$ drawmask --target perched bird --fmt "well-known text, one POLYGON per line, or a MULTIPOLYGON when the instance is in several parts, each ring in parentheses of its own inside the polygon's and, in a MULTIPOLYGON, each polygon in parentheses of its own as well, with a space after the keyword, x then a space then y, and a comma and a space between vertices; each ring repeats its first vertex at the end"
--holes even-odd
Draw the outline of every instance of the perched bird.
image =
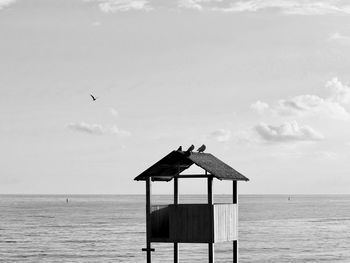
POLYGON ((178 146, 180 147, 176 150, 178 151, 182 151, 182 146, 178 146))
POLYGON ((206 150, 206 146, 204 144, 197 149, 198 153, 201 153, 205 151, 206 150))
POLYGON ((189 154, 194 150, 195 146, 192 144, 186 151, 186 152, 184 153, 189 154))
POLYGON ((97 97, 95 97, 91 94, 89 95, 92 97, 93 101, 95 101, 99 98, 97 97))

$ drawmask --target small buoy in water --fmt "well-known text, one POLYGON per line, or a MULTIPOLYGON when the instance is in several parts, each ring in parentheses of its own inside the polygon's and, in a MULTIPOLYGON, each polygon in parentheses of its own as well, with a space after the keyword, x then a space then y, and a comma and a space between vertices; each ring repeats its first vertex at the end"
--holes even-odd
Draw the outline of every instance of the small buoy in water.
POLYGON ((291 199, 290 195, 288 198, 288 201, 292 200, 291 199))
POLYGON ((66 202, 67 204, 69 201, 67 197, 66 202))

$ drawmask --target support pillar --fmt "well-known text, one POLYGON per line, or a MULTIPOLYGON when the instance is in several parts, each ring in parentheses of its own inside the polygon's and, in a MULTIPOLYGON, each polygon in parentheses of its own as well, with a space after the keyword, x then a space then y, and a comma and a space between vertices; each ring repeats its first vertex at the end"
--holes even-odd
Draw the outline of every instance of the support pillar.
POLYGON ((146 243, 147 263, 151 263, 151 219, 151 179, 149 176, 146 180, 146 243))
MULTIPOLYGON (((179 200, 178 193, 178 178, 176 177, 174 177, 174 205, 177 205, 179 200)), ((176 242, 174 242, 174 263, 178 263, 178 243, 176 242)))
MULTIPOLYGON (((211 206, 211 215, 213 212, 213 206, 212 208, 213 202, 213 190, 212 192, 213 177, 210 175, 209 174, 207 181, 208 179, 207 191, 208 189, 208 204, 212 205, 211 206)), ((213 239, 211 243, 208 243, 208 262, 210 263, 214 263, 214 241, 213 239)), ((213 216, 211 216, 211 219, 210 226, 213 234, 214 229, 213 222, 213 216)), ((207 176, 207 172, 206 170, 206 174, 207 176)), ((213 236, 212 236, 213 238, 215 237, 213 236)))
MULTIPOLYGON (((237 220, 238 218, 238 196, 237 185, 237 181, 233 181, 233 193, 232 198, 233 204, 237 204, 237 220)), ((233 263, 238 263, 238 238, 237 236, 237 240, 234 240, 233 243, 233 263)), ((238 219, 236 223, 238 224, 238 219)), ((238 230, 238 225, 237 228, 238 230)), ((238 233, 236 234, 238 235, 238 233)))

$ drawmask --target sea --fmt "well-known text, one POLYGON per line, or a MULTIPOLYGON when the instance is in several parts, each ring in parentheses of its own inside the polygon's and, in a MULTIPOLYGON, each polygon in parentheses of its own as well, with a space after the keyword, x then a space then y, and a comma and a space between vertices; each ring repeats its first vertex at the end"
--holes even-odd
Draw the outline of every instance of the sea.
MULTIPOLYGON (((141 195, 0 195, 0 262, 9 263, 13 262, 36 263, 40 262, 51 263, 61 262, 74 263, 103 263, 128 262, 137 263, 146 262, 145 253, 141 250, 145 245, 145 197, 141 195)), ((239 195, 239 263, 327 262, 332 263, 350 263, 350 195, 239 195)), ((179 263, 207 262, 207 244, 179 244, 179 263)), ((172 244, 153 243, 152 262, 172 262, 172 244)), ((232 242, 215 243, 215 262, 232 262, 232 242)), ((180 197, 180 203, 206 203, 206 197, 186 195, 180 197)), ((165 204, 173 202, 171 196, 154 196, 152 200, 153 204, 165 204)), ((227 195, 215 196, 215 203, 231 203, 231 197, 227 195)))

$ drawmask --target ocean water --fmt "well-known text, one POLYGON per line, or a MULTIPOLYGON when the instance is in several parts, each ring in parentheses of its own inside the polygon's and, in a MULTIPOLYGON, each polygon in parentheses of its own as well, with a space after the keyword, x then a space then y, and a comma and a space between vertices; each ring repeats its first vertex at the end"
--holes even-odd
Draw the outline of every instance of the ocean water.
MULTIPOLYGON (((66 203, 67 196, 28 196, 0 195, 0 262, 9 263, 13 262, 44 263, 63 262, 76 263, 145 262, 145 252, 140 251, 145 245, 145 209, 144 196, 128 196, 124 195, 106 196, 101 195, 83 196, 68 196, 70 202, 66 203)), ((240 263, 324 262, 335 263, 339 262, 350 263, 350 195, 301 196, 297 195, 288 200, 288 196, 278 195, 244 195, 239 197, 239 254, 240 263)), ((180 262, 207 262, 207 244, 180 244, 180 262)), ((172 244, 162 244, 156 243, 152 245, 156 250, 152 255, 153 262, 172 262, 172 244)), ((232 262, 232 242, 215 244, 215 262, 232 262)), ((205 202, 205 196, 181 196, 180 203, 194 203, 205 202)), ((171 203, 171 196, 155 196, 153 202, 159 204, 171 203)), ((215 202, 230 202, 230 196, 215 196, 215 202)))

